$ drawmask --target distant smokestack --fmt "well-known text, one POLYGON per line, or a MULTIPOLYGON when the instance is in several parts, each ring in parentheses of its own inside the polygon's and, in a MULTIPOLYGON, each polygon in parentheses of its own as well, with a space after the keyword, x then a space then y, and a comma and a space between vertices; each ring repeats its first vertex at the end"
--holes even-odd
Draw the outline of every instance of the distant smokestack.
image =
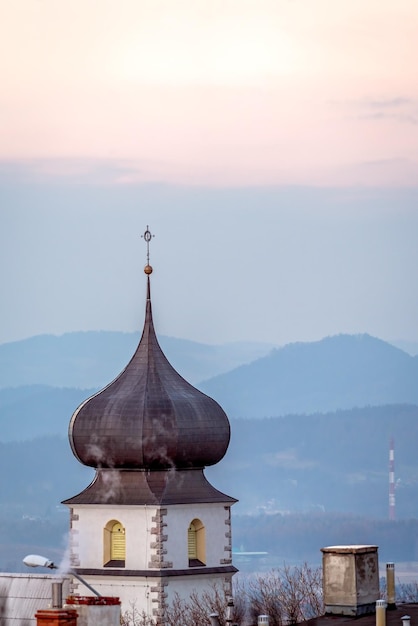
POLYGON ((389 461, 389 520, 394 522, 395 518, 395 485, 394 462, 394 440, 392 436, 390 440, 389 461))

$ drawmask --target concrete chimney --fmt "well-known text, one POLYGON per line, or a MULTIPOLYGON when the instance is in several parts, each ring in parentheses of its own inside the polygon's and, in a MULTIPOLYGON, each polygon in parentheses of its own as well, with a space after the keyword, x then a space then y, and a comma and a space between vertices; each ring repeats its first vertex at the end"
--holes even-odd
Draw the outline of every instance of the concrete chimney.
POLYGON ((385 601, 380 599, 376 601, 376 626, 386 626, 386 611, 387 605, 385 601))
POLYGON ((396 610, 396 602, 395 579, 395 567, 394 563, 386 563, 386 576, 387 598, 387 610, 396 610))
POLYGON ((348 545, 346 546, 334 546, 322 548, 323 558, 323 592, 325 608, 325 613, 338 615, 357 616, 375 612, 375 604, 379 597, 379 575, 377 546, 371 545, 348 545))

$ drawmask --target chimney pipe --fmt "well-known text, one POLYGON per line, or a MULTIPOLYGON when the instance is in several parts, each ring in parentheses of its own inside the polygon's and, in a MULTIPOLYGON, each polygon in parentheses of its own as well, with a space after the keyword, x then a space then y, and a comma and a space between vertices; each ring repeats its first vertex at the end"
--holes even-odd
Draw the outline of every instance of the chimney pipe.
POLYGON ((402 622, 402 626, 410 626, 410 616, 408 615, 406 615, 401 618, 402 622))
POLYGON ((61 582, 53 582, 52 585, 52 608, 55 609, 60 609, 63 607, 62 600, 62 589, 63 583, 61 582))
POLYGON ((376 626, 386 626, 386 602, 383 600, 377 600, 376 603, 376 626))
POLYGON ((396 604, 395 581, 395 564, 390 562, 386 564, 386 575, 387 597, 387 610, 396 610, 396 604))
POLYGON ((233 611, 234 605, 233 599, 232 597, 228 597, 226 613, 226 617, 225 622, 227 626, 232 624, 233 611))
POLYGON ((212 613, 214 614, 209 615, 211 626, 220 626, 219 617, 217 613, 212 613))
POLYGON ((269 626, 269 616, 267 615, 259 615, 258 617, 257 626, 269 626))

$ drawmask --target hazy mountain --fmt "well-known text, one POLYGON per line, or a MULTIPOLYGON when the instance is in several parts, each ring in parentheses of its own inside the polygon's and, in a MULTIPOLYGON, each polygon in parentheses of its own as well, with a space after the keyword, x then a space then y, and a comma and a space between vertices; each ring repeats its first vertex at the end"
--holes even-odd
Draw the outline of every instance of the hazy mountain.
MULTIPOLYGON (((218 400, 229 416, 251 418, 332 411, 356 407, 401 403, 418 404, 418 357, 413 357, 387 343, 366 335, 357 336, 341 335, 313 343, 291 344, 251 363, 199 384, 201 389, 218 400)), ((32 385, 0 389, 0 413, 1 441, 19 440, 51 434, 61 435, 67 432, 69 419, 79 404, 108 382, 126 365, 127 357, 120 352, 117 372, 105 374, 112 361, 109 346, 105 352, 106 358, 101 358, 103 348, 102 333, 77 333, 59 338, 39 337, 19 343, 19 349, 33 348, 31 355, 22 353, 13 375, 6 370, 3 375, 15 378, 36 371, 35 362, 39 358, 40 366, 37 376, 41 379, 65 380, 67 372, 69 379, 90 380, 98 376, 100 370, 102 381, 96 387, 88 389, 32 385), (89 360, 86 348, 78 346, 84 337, 89 345, 89 360), (57 355, 57 349, 68 343, 64 356, 57 355), (30 370, 25 369, 25 363, 32 363, 30 370), (83 363, 79 369, 75 368, 75 363, 83 363)), ((177 361, 189 359, 190 354, 185 354, 185 348, 190 348, 197 361, 199 345, 191 342, 180 342, 183 351, 177 354, 177 361)), ((118 346, 119 337, 114 337, 118 346)))
POLYGON ((79 463, 72 453, 67 436, 57 436, 39 437, 29 441, 0 443, 1 499, 0 515, 8 510, 13 517, 26 519, 33 517, 52 518, 66 509, 59 503, 66 498, 75 495, 86 487, 94 475, 94 470, 79 463))
MULTIPOLYGON (((134 353, 140 338, 140 333, 130 333, 99 331, 68 333, 60 336, 48 335, 41 335, 23 340, 0 345, 0 387, 40 384, 59 387, 78 387, 85 388, 102 387, 115 378, 126 365, 134 353)), ((242 342, 219 345, 209 345, 176 338, 161 336, 159 340, 162 348, 172 365, 191 383, 222 373, 267 354, 273 346, 269 344, 242 342)))
MULTIPOLYGON (((291 415, 279 418, 231 420, 231 442, 225 458, 218 464, 205 470, 208 479, 220 490, 240 500, 233 510, 237 513, 277 512, 336 511, 380 518, 388 518, 388 473, 389 441, 392 435, 395 441, 395 468, 397 517, 418 517, 418 463, 416 452, 418 437, 418 406, 393 405, 306 416, 291 415)), ((1 515, 54 517, 60 509, 59 502, 77 493, 88 485, 94 470, 81 465, 72 454, 65 429, 61 436, 39 437, 30 441, 0 442, 1 515)))
POLYGON ((324 414, 302 415, 290 415, 278 418, 231 419, 231 444, 224 460, 206 472, 218 487, 241 500, 236 510, 272 513, 276 511, 335 511, 360 514, 373 517, 388 518, 389 443, 392 436, 395 443, 395 469, 397 517, 418 517, 418 462, 416 452, 418 437, 418 405, 387 405, 380 407, 367 407, 324 414))
POLYGON ((59 388, 50 387, 43 385, 34 385, 14 388, 0 389, 0 441, 21 441, 38 437, 53 435, 65 436, 72 414, 79 404, 95 392, 95 390, 59 388))
POLYGON ((400 340, 396 340, 390 341, 391 344, 397 347, 411 355, 414 356, 418 355, 418 343, 417 341, 413 341, 398 339, 400 340))
POLYGON ((325 412, 355 407, 401 403, 418 403, 418 359, 379 339, 365 335, 340 335, 326 338, 318 342, 289 344, 272 352, 252 363, 241 366, 232 371, 203 382, 199 386, 203 391, 217 400, 231 417, 260 417, 277 416, 293 413, 325 412))
MULTIPOLYGON (((234 514, 263 512, 274 524, 274 537, 286 523, 277 512, 340 512, 384 519, 388 512, 388 452, 390 436, 395 437, 396 510, 399 518, 418 517, 418 463, 416 459, 416 443, 418 439, 418 410, 417 359, 384 342, 366 335, 352 336, 341 335, 310 344, 292 344, 200 385, 208 393, 217 398, 228 412, 231 423, 231 443, 226 456, 220 463, 205 470, 207 477, 220 490, 241 500, 234 508, 234 514), (260 419, 264 415, 283 416, 260 419)), ((9 544, 20 545, 6 560, 17 566, 23 552, 47 539, 51 550, 62 548, 63 534, 68 527, 68 511, 58 503, 84 489, 92 479, 93 471, 83 466, 73 457, 66 434, 71 415, 80 403, 120 372, 131 356, 139 337, 113 333, 75 333, 58 337, 45 336, 0 346, 0 362, 3 383, 21 384, 23 380, 39 380, 42 384, 0 389, 0 466, 1 484, 0 523, 9 544), (72 382, 91 389, 65 388, 72 382)), ((163 348, 174 366, 181 371, 181 361, 200 363, 205 371, 226 367, 261 347, 235 345, 236 351, 222 362, 221 355, 229 346, 204 346, 172 339, 179 349, 177 356, 170 355, 169 341, 163 348)), ((335 526, 333 517, 323 519, 320 539, 315 535, 315 550, 327 542, 335 526)), ((372 542, 363 525, 351 535, 349 520, 344 533, 339 521, 341 534, 354 542, 372 542)), ((293 540, 298 545, 308 534, 304 526, 300 532, 295 529, 293 540)), ((237 539, 252 547, 248 532, 237 532, 237 539)), ((197 364, 193 377, 182 371, 187 379, 198 379, 197 364)), ((291 545, 287 523, 285 543, 291 545)), ((254 536, 254 549, 260 549, 258 539, 254 536)))
MULTIPOLYGON (((327 414, 297 415, 264 419, 231 419, 231 443, 225 459, 204 472, 215 487, 240 500, 233 508, 233 518, 247 513, 248 519, 233 523, 234 544, 249 550, 268 550, 277 562, 270 561, 270 568, 278 565, 278 559, 319 557, 319 547, 335 543, 378 543, 380 549, 386 546, 389 559, 417 558, 416 530, 409 523, 418 516, 418 463, 416 453, 418 434, 418 406, 399 405, 358 409, 327 414), (396 518, 406 520, 399 535, 381 521, 388 518, 388 454, 391 435, 395 441, 396 518), (361 515, 364 519, 352 522, 352 515, 361 515), (366 518, 377 520, 371 528, 366 518), (335 512, 348 516, 336 518, 335 512)), ((0 472, 1 480, 0 527, 8 541, 0 546, 0 570, 20 572, 22 555, 36 551, 59 559, 58 553, 64 552, 69 524, 68 509, 59 503, 86 488, 95 472, 74 459, 66 436, 48 436, 25 441, 0 442, 0 472)), ((58 407, 67 397, 57 395, 55 409, 61 414, 62 428, 66 430, 70 414, 58 407)))

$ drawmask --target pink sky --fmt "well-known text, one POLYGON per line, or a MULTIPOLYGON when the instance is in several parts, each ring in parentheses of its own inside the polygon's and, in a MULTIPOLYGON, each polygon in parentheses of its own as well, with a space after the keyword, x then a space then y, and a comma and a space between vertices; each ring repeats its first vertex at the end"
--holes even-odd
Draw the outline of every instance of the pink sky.
POLYGON ((108 182, 159 181, 195 184, 415 185, 418 179, 418 2, 412 0, 16 0, 0 0, 0 72, 2 79, 0 99, 0 160, 41 160, 34 169, 46 176, 105 160, 130 164, 108 182))

